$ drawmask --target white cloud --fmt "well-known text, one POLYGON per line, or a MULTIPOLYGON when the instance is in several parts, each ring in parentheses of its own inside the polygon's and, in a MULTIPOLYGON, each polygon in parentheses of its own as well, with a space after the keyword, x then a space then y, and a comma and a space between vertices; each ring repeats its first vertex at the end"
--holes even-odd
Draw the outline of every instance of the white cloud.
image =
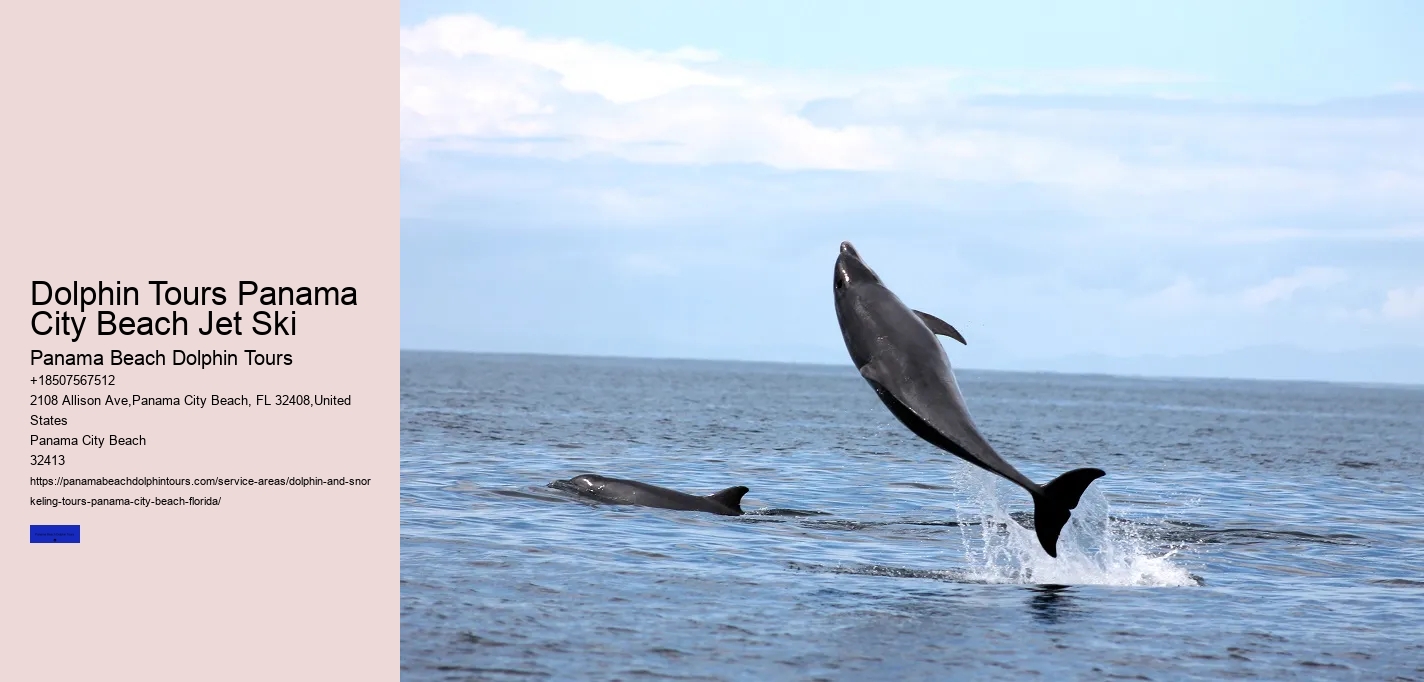
POLYGON ((1403 224, 1390 226, 1352 226, 1344 230, 1290 227, 1245 227, 1220 235, 1215 242, 1221 244, 1250 244, 1295 241, 1337 241, 1346 240, 1360 242, 1387 242, 1424 240, 1424 225, 1403 224))
POLYGON ((1140 314, 1174 317, 1206 313, 1215 314, 1233 314, 1254 313, 1265 307, 1291 300, 1297 292, 1309 289, 1327 289, 1348 279, 1346 272, 1342 269, 1333 267, 1305 267, 1296 270, 1293 274, 1275 277, 1261 284, 1234 292, 1206 291, 1192 278, 1182 276, 1166 287, 1133 299, 1128 304, 1129 309, 1140 314))
POLYGON ((438 18, 400 31, 403 148, 408 152, 451 144, 471 152, 561 158, 600 153, 651 164, 764 164, 774 168, 892 171, 967 181, 1024 182, 1120 195, 1193 195, 1196 204, 1228 209, 1246 199, 1317 205, 1345 198, 1420 206, 1424 190, 1424 146, 1413 120, 1350 120, 1173 101, 1043 97, 978 103, 974 95, 986 93, 1099 93, 1148 83, 1177 84, 1189 77, 1143 70, 1092 70, 1061 73, 972 73, 950 70, 904 70, 865 74, 811 73, 724 63, 714 51, 688 46, 662 54, 566 38, 547 40, 467 14, 438 18), (834 112, 829 120, 805 108, 834 112))
POLYGON ((599 152, 650 164, 761 163, 780 168, 875 169, 888 167, 889 158, 882 149, 897 134, 877 135, 862 127, 821 128, 794 114, 801 100, 769 85, 685 65, 716 61, 715 52, 688 47, 664 55, 571 40, 535 40, 516 30, 496 26, 481 18, 467 15, 441 18, 401 31, 402 143, 406 151, 419 151, 424 144, 457 145, 474 153, 531 155, 565 159, 599 152), (521 140, 539 140, 535 146, 511 145, 521 140))
MULTIPOLYGON (((492 267, 525 277, 506 252, 602 248, 618 286, 641 285, 673 302, 734 266, 756 277, 736 277, 707 303, 776 321, 794 307, 797 332, 825 322, 832 354, 841 352, 825 302, 828 261, 840 239, 853 238, 909 303, 949 318, 972 339, 966 358, 989 354, 1139 353, 1200 354, 1257 344, 1293 344, 1335 349, 1419 343, 1424 301, 1417 265, 1424 243, 1424 94, 1408 87, 1387 96, 1317 106, 1209 101, 1177 96, 1191 76, 1138 70, 993 72, 938 67, 853 72, 776 68, 731 62, 705 45, 652 52, 570 38, 535 36, 473 16, 446 17, 400 30, 402 215, 472 232, 492 267)), ((590 287, 586 281, 529 272, 554 302, 590 287)))
POLYGON ((1418 286, 1413 289, 1401 288, 1388 291, 1381 311, 1384 316, 1389 318, 1402 319, 1424 317, 1424 286, 1418 286))
POLYGON ((1128 307, 1135 312, 1141 313, 1174 315, 1192 312, 1207 303, 1209 297, 1201 292, 1191 278, 1179 277, 1176 281, 1164 288, 1131 301, 1128 307))
POLYGON ((1249 289, 1241 294, 1240 299, 1247 307, 1260 307, 1272 303, 1290 299, 1298 290, 1310 288, 1326 288, 1345 280, 1347 276, 1342 269, 1326 267, 1310 267, 1301 269, 1292 275, 1275 278, 1263 284, 1249 289))
POLYGON ((559 74, 561 85, 570 92, 597 94, 615 103, 629 103, 654 97, 683 88, 702 85, 717 86, 736 86, 738 81, 682 66, 681 61, 715 61, 717 53, 688 47, 665 55, 633 51, 609 45, 592 44, 577 40, 535 40, 516 29, 497 26, 475 14, 438 18, 414 28, 401 30, 402 52, 412 56, 445 55, 460 58, 474 55, 506 60, 514 64, 529 64, 559 74))
MULTIPOLYGON (((1370 101, 1343 108, 1217 103, 1143 95, 1192 80, 1189 75, 1130 69, 1047 72, 989 72, 936 68, 843 73, 729 63, 713 50, 691 46, 660 53, 568 38, 538 38, 473 15, 457 15, 401 29, 401 146, 405 158, 419 160, 426 151, 452 151, 481 157, 565 160, 603 156, 641 164, 693 166, 751 163, 784 170, 831 170, 900 175, 932 202, 944 192, 935 182, 1036 186, 1076 212, 1105 220, 1127 218, 1162 233, 1183 225, 1190 234, 1212 233, 1215 241, 1271 241, 1316 237, 1304 228, 1278 227, 1280 215, 1359 214, 1359 239, 1417 239, 1417 216, 1424 211, 1424 140, 1419 134, 1420 114, 1398 102, 1369 111, 1370 101)), ((1331 234, 1355 234, 1349 226, 1332 228, 1331 234)))

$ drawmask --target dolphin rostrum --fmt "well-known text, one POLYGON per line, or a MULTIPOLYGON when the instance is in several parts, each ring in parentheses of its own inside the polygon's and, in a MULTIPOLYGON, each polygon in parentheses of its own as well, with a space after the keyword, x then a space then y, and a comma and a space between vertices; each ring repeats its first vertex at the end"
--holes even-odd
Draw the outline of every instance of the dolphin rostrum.
POLYGON ((834 297, 837 316, 846 346, 856 367, 895 417, 922 439, 977 466, 1008 479, 1028 491, 1034 502, 1035 533, 1045 552, 1056 558, 1056 541, 1087 486, 1105 472, 1095 468, 1074 469, 1040 487, 1004 460, 977 430, 969 414, 937 334, 966 343, 962 335, 949 324, 929 314, 910 309, 869 268, 849 242, 842 242, 834 273, 834 297))
POLYGON ((605 477, 593 474, 583 474, 570 479, 551 482, 548 487, 563 490, 611 504, 622 504, 691 511, 699 511, 732 516, 743 515, 739 502, 749 489, 744 486, 735 486, 707 496, 698 496, 637 481, 605 477))

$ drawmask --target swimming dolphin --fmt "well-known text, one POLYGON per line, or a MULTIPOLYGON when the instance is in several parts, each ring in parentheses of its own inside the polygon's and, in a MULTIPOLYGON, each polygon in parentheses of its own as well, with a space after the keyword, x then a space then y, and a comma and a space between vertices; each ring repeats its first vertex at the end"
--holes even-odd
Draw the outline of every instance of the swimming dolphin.
POLYGON ((744 486, 734 486, 708 496, 697 496, 637 481, 605 477, 592 474, 583 474, 570 479, 551 482, 548 487, 567 491, 612 504, 626 504, 689 511, 699 511, 732 516, 743 515, 739 500, 750 490, 744 486))
POLYGON ((1034 503, 1035 531, 1040 544, 1049 555, 1056 558, 1056 540, 1087 486, 1106 472, 1095 468, 1074 469, 1040 487, 1005 461, 976 429, 960 393, 944 349, 935 337, 937 333, 967 344, 958 331, 939 318, 908 308, 869 268, 849 242, 842 242, 834 273, 834 297, 837 316, 848 351, 856 367, 891 412, 918 437, 965 460, 1016 483, 1030 493, 1034 503))

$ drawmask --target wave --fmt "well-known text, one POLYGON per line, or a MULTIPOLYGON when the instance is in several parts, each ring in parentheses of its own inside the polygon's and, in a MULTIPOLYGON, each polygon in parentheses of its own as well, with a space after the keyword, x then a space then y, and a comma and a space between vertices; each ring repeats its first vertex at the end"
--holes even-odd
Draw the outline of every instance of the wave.
POLYGON ((1088 488, 1058 540, 1058 558, 1049 557, 1039 544, 1033 530, 1017 523, 999 500, 999 478, 988 472, 963 468, 952 474, 968 499, 957 514, 966 567, 965 577, 974 582, 1024 584, 1157 586, 1197 586, 1203 582, 1175 560, 1187 543, 1168 543, 1167 548, 1141 524, 1114 523, 1109 504, 1097 484, 1088 488))

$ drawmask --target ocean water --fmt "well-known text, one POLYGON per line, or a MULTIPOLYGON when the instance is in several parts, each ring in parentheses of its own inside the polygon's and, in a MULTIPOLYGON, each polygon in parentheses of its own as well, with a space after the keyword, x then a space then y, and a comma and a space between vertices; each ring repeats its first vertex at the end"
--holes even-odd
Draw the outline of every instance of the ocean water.
POLYGON ((1424 388, 957 371, 961 389, 982 432, 1017 469, 1041 483, 1071 468, 1094 465, 1108 471, 1086 493, 1051 560, 1019 522, 1031 522, 1031 502, 1025 492, 923 442, 898 423, 849 364, 832 366, 406 352, 402 354, 401 658, 403 679, 416 680, 1197 679, 1424 679, 1424 388), (631 478, 703 495, 736 484, 750 487, 741 517, 595 504, 545 487, 581 472, 631 478))

